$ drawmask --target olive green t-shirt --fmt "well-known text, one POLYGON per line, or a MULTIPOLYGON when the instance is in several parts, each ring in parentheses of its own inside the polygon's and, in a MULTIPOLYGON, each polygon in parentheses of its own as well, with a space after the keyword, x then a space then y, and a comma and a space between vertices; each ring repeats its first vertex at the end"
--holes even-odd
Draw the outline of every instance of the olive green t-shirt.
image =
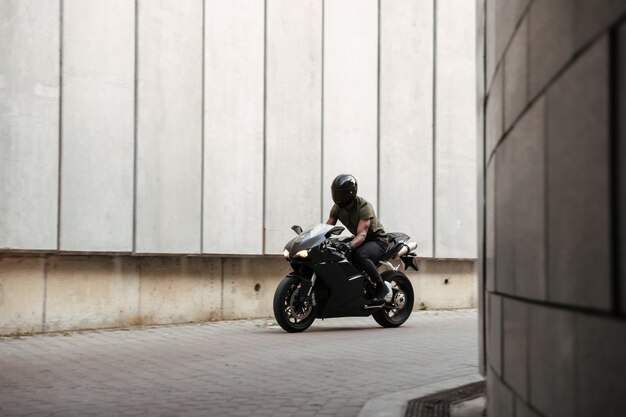
POLYGON ((372 205, 368 201, 361 197, 357 196, 352 207, 349 209, 341 208, 336 204, 331 208, 330 216, 342 222, 353 235, 357 235, 358 225, 360 220, 370 220, 370 225, 366 237, 366 241, 375 240, 387 241, 387 236, 382 225, 376 216, 372 205))

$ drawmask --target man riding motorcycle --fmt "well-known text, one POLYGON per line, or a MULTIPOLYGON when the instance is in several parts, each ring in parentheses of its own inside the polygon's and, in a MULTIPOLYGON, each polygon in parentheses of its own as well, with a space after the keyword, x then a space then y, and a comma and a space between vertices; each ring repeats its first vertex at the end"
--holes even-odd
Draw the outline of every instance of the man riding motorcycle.
POLYGON ((358 185, 354 176, 347 174, 340 174, 333 181, 331 187, 332 198, 335 203, 331 209, 327 224, 335 225, 338 219, 355 236, 350 242, 338 244, 338 249, 348 257, 352 256, 352 260, 368 274, 372 282, 376 284, 376 290, 371 301, 375 303, 383 303, 385 295, 389 291, 376 267, 377 259, 386 252, 388 244, 388 237, 382 225, 377 218, 372 204, 363 198, 357 195, 358 185))

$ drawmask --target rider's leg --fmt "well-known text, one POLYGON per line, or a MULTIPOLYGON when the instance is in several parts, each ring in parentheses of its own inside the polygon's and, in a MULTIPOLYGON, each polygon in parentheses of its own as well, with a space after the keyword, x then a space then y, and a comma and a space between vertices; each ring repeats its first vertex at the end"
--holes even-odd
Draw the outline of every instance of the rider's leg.
POLYGON ((386 243, 375 240, 373 241, 366 241, 354 251, 353 258, 358 265, 368 274, 374 283, 376 283, 376 292, 374 295, 373 299, 382 301, 388 290, 387 286, 385 285, 381 276, 376 267, 376 263, 378 259, 385 251, 386 247, 386 243))

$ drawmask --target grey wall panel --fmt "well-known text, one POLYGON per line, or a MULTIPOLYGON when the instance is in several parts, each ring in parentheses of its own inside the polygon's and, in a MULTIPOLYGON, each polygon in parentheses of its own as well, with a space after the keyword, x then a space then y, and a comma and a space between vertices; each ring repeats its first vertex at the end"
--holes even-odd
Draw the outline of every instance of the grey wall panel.
POLYGON ((136 251, 150 253, 200 253, 201 247, 202 95, 203 21, 202 17, 203 7, 201 0, 180 2, 173 0, 139 2, 138 19, 138 81, 136 251))
POLYGON ((546 187, 547 285, 547 297, 550 301, 607 311, 611 311, 614 287, 611 254, 614 234, 611 213, 611 198, 614 198, 609 168, 611 153, 610 111, 609 44, 608 35, 596 41, 549 89, 546 99, 546 187))
POLYGON ((297 223, 303 227, 320 222, 321 152, 321 101, 322 3, 315 0, 294 2, 290 0, 270 0, 267 4, 267 94, 266 123, 266 158, 265 253, 282 253, 285 243, 294 236, 289 227, 297 223))
POLYGON ((460 2, 452 0, 438 0, 436 13, 437 19, 436 52, 436 86, 435 167, 435 257, 456 258, 475 258, 477 254, 477 243, 476 226, 477 222, 475 166, 476 162, 476 139, 475 24, 475 4, 471 2, 460 2))
POLYGON ((433 0, 419 3, 409 0, 381 2, 380 123, 380 190, 379 215, 386 229, 390 231, 402 231, 409 234, 418 244, 418 255, 424 257, 433 256, 433 96, 433 0))
POLYGON ((134 2, 127 0, 102 1, 96 0, 65 0, 63 22, 63 81, 60 249, 75 251, 132 251, 134 113, 134 2))
POLYGON ((0 1, 0 248, 31 249, 55 249, 57 245, 58 141, 59 133, 59 1, 53 0, 19 1, 0 1))
POLYGON ((335 0, 325 2, 324 48, 323 173, 322 199, 324 221, 333 205, 330 193, 330 185, 336 174, 347 173, 355 175, 359 184, 359 194, 373 204, 377 210, 378 174, 377 170, 378 158, 377 152, 378 86, 378 2, 374 0, 335 0))
POLYGON ((264 81, 264 0, 210 0, 205 3, 205 142, 204 165, 204 253, 219 253, 258 254, 262 252, 263 207, 263 111, 264 81))

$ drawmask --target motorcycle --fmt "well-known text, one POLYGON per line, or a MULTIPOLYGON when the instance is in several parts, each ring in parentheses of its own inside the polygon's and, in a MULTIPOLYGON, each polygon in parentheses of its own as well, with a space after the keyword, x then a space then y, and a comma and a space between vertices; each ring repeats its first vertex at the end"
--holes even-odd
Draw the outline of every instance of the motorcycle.
POLYGON ((318 224, 304 231, 299 225, 291 227, 298 235, 285 245, 284 256, 294 269, 279 284, 274 294, 273 307, 276 320, 281 327, 288 332, 300 332, 309 328, 316 318, 325 318, 372 315, 378 324, 384 327, 398 327, 408 319, 413 309, 414 297, 412 286, 406 275, 389 261, 395 259, 402 260, 406 269, 410 268, 418 270, 415 261, 417 243, 409 241, 409 236, 403 233, 388 233, 389 238, 387 250, 378 260, 377 267, 388 267, 381 275, 389 290, 383 302, 371 303, 376 287, 364 271, 349 260, 345 254, 337 249, 337 243, 351 240, 351 237, 344 238, 334 237, 343 233, 344 227, 325 224, 318 224))

